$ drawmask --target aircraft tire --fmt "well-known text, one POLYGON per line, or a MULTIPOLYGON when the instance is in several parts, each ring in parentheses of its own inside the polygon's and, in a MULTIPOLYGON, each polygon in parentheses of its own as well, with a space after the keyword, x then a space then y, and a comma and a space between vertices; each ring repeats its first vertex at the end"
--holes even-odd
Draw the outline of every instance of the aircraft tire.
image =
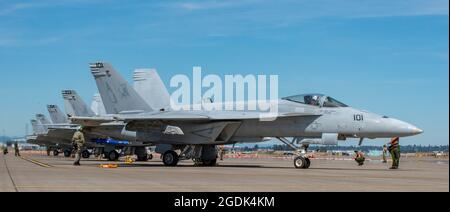
POLYGON ((83 150, 85 151, 82 151, 82 158, 86 159, 90 157, 91 153, 87 150, 83 150))
POLYGON ((305 158, 301 156, 297 157, 294 160, 294 164, 295 168, 301 169, 305 169, 307 162, 305 158))
POLYGON ((59 155, 59 151, 57 150, 53 150, 53 156, 58 156, 59 155))
POLYGON ((202 160, 204 166, 215 166, 217 163, 217 159, 212 159, 214 160, 202 160))
POLYGON ((64 152, 64 157, 70 157, 72 153, 70 150, 64 150, 63 154, 64 152))
POLYGON ((148 160, 152 160, 153 159, 153 155, 151 154, 148 155, 148 160))
POLYGON ((308 169, 310 167, 311 163, 310 159, 309 158, 305 158, 306 163, 304 169, 308 169))
POLYGON ((109 152, 107 156, 109 156, 106 158, 110 161, 115 161, 119 159, 119 153, 115 150, 113 150, 109 152))
POLYGON ((163 162, 165 166, 176 166, 179 160, 179 156, 178 155, 175 151, 169 150, 163 154, 163 162))
POLYGON ((141 156, 138 155, 137 157, 137 161, 148 161, 148 156, 147 155, 141 156))

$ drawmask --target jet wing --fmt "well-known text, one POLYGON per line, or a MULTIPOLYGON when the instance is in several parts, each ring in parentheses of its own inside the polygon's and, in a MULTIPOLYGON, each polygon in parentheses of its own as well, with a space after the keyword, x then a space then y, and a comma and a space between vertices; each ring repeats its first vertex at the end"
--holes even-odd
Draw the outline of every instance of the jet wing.
POLYGON ((118 116, 118 119, 125 121, 123 122, 136 121, 205 121, 210 120, 210 117, 198 113, 184 112, 178 111, 176 112, 169 112, 150 114, 142 114, 130 115, 118 116))
POLYGON ((319 114, 308 112, 279 113, 275 113, 273 114, 250 111, 177 111, 175 112, 168 112, 148 114, 138 114, 118 116, 118 120, 123 120, 124 122, 137 121, 181 121, 179 122, 188 121, 214 121, 223 120, 221 121, 236 120, 261 119, 270 117, 274 117, 278 118, 283 117, 313 116, 319 116, 319 114))
POLYGON ((77 129, 64 128, 61 128, 57 129, 49 129, 48 133, 47 134, 48 137, 56 138, 60 139, 61 142, 65 141, 66 142, 70 142, 72 137, 74 134, 76 130, 77 129))
POLYGON ((106 116, 104 117, 84 117, 72 116, 74 117, 70 117, 70 119, 73 124, 77 124, 86 127, 93 127, 100 126, 105 123, 108 123, 116 121, 117 120, 113 117, 106 116))

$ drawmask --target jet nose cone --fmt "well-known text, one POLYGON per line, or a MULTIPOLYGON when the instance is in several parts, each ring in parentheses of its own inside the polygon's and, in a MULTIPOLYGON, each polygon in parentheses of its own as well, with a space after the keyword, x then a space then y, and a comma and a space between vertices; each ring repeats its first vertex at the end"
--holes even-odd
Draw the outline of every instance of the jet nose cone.
POLYGON ((400 134, 407 136, 417 135, 423 133, 423 130, 409 123, 394 119, 394 121, 393 121, 395 125, 394 129, 400 134))
POLYGON ((415 135, 423 133, 423 130, 417 127, 413 126, 411 128, 413 134, 415 135))

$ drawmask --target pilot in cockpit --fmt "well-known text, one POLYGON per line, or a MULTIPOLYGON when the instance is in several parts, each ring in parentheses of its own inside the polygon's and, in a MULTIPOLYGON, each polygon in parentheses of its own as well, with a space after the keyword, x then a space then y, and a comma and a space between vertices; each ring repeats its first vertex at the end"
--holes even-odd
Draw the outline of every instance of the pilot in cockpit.
POLYGON ((313 95, 315 96, 312 96, 311 100, 310 105, 316 106, 319 105, 319 97, 317 95, 313 95))

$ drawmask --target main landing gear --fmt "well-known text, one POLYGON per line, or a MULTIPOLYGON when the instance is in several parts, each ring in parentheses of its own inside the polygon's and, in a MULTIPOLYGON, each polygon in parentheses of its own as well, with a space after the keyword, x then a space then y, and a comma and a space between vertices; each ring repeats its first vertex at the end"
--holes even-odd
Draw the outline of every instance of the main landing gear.
POLYGON ((217 163, 217 151, 215 145, 188 145, 184 146, 172 147, 169 149, 165 150, 162 156, 162 160, 165 166, 176 166, 180 160, 187 160, 192 159, 196 165, 201 166, 215 166, 217 163), (173 150, 181 150, 180 154, 173 150))
POLYGON ((307 151, 308 145, 303 145, 300 147, 298 147, 293 144, 295 140, 292 141, 292 142, 287 139, 283 137, 277 137, 277 139, 295 150, 296 157, 294 160, 294 167, 300 169, 307 169, 310 167, 311 163, 310 159, 307 156, 307 151))
POLYGON ((294 164, 295 168, 306 169, 308 169, 310 167, 311 163, 309 158, 301 156, 297 156, 294 160, 294 164))

